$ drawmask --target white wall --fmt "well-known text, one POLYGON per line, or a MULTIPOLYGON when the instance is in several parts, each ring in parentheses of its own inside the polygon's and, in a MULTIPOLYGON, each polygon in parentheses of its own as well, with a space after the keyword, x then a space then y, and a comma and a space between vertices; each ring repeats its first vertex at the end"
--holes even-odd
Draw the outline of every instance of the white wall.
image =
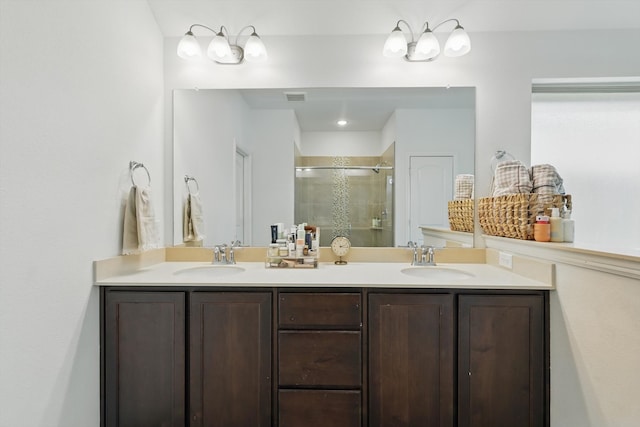
POLYGON ((0 6, 0 427, 65 426, 89 427, 99 425, 99 331, 98 288, 92 286, 92 261, 116 255, 121 249, 122 196, 130 186, 128 167, 130 159, 144 163, 151 173, 157 217, 163 221, 164 173, 162 143, 163 133, 162 37, 146 2, 99 1, 1 1, 0 6))
POLYGON ((557 168, 564 181, 565 190, 572 195, 575 204, 572 215, 576 228, 576 243, 589 246, 598 245, 615 249, 634 249, 640 251, 640 222, 637 218, 640 211, 640 199, 635 196, 640 185, 640 93, 563 94, 534 94, 532 108, 532 164, 550 163, 557 168))
POLYGON ((281 222, 287 227, 293 225, 294 217, 293 203, 295 174, 292 166, 294 162, 294 141, 300 134, 295 114, 292 110, 251 110, 251 125, 249 129, 249 136, 252 141, 252 155, 254 159, 260 159, 264 161, 253 161, 252 180, 252 245, 257 246, 267 246, 270 242, 270 225, 281 222), (288 208, 283 210, 283 205, 288 208))
POLYGON ((174 220, 173 242, 178 244, 183 242, 182 220, 184 200, 187 190, 184 180, 185 174, 196 178, 200 189, 200 197, 203 207, 203 217, 205 232, 204 245, 211 246, 236 240, 235 231, 235 191, 234 178, 236 145, 251 153, 250 142, 245 135, 250 125, 248 107, 242 97, 237 91, 203 90, 199 91, 187 90, 176 90, 173 94, 173 109, 174 137, 177 142, 174 146, 173 183, 173 216, 174 220))

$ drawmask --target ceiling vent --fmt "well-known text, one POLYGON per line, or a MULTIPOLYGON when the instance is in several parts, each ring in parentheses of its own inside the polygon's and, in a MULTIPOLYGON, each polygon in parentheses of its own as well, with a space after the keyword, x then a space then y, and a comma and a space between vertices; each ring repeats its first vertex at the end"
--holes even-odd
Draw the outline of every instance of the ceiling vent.
POLYGON ((306 93, 304 92, 286 92, 284 94, 287 102, 306 102, 306 93))

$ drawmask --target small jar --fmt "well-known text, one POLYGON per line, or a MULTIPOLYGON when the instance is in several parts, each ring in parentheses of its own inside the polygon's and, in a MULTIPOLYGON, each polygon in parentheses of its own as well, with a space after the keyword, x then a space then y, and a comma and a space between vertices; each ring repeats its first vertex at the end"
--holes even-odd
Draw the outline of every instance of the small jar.
POLYGON ((289 250, 286 244, 282 245, 281 243, 278 248, 278 252, 279 256, 284 257, 288 256, 289 254, 289 250))
POLYGON ((534 240, 540 242, 549 242, 551 239, 551 228, 548 216, 542 215, 536 216, 536 222, 534 225, 534 240))
POLYGON ((269 245, 268 250, 268 256, 271 257, 277 257, 279 254, 279 248, 278 244, 274 243, 273 243, 269 245))

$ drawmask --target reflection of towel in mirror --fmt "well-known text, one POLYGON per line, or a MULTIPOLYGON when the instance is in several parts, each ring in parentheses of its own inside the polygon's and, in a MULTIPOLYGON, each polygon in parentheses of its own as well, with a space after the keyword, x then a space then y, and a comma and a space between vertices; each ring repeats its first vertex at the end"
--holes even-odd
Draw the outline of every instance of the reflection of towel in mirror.
POLYGON ((184 204, 183 227, 183 242, 198 242, 204 240, 204 225, 202 208, 202 204, 198 194, 188 194, 184 204))
POLYGON ((141 253, 140 252, 160 247, 157 221, 154 214, 153 205, 151 199, 151 189, 148 187, 140 188, 142 187, 133 186, 130 191, 125 205, 123 235, 123 246, 122 255, 141 253))
POLYGON ((474 175, 470 174, 458 174, 455 179, 455 200, 473 199, 474 195, 474 175))
POLYGON ((493 186, 494 186, 492 194, 495 197, 509 194, 530 193, 532 189, 532 184, 530 179, 529 172, 525 165, 521 162, 517 160, 510 160, 498 163, 495 172, 493 186))

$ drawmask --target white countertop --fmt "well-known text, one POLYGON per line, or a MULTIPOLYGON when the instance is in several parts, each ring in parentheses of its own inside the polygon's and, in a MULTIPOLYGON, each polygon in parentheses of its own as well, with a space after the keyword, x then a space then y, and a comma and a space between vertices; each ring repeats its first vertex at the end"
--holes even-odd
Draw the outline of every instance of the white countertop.
POLYGON ((105 278, 96 281, 97 286, 218 286, 222 285, 256 287, 308 287, 315 286, 348 287, 432 288, 504 289, 539 290, 553 290, 553 285, 528 278, 514 273, 504 268, 486 264, 441 263, 435 267, 413 267, 406 263, 353 262, 346 265, 335 265, 331 263, 321 263, 315 269, 281 268, 266 268, 263 262, 245 262, 236 264, 235 267, 241 267, 244 271, 234 272, 230 269, 223 272, 208 262, 162 262, 142 268, 134 272, 105 278), (445 276, 449 273, 465 272, 471 276, 460 279, 414 277, 400 272, 408 268, 444 270, 445 274, 434 273, 438 276, 445 276))

